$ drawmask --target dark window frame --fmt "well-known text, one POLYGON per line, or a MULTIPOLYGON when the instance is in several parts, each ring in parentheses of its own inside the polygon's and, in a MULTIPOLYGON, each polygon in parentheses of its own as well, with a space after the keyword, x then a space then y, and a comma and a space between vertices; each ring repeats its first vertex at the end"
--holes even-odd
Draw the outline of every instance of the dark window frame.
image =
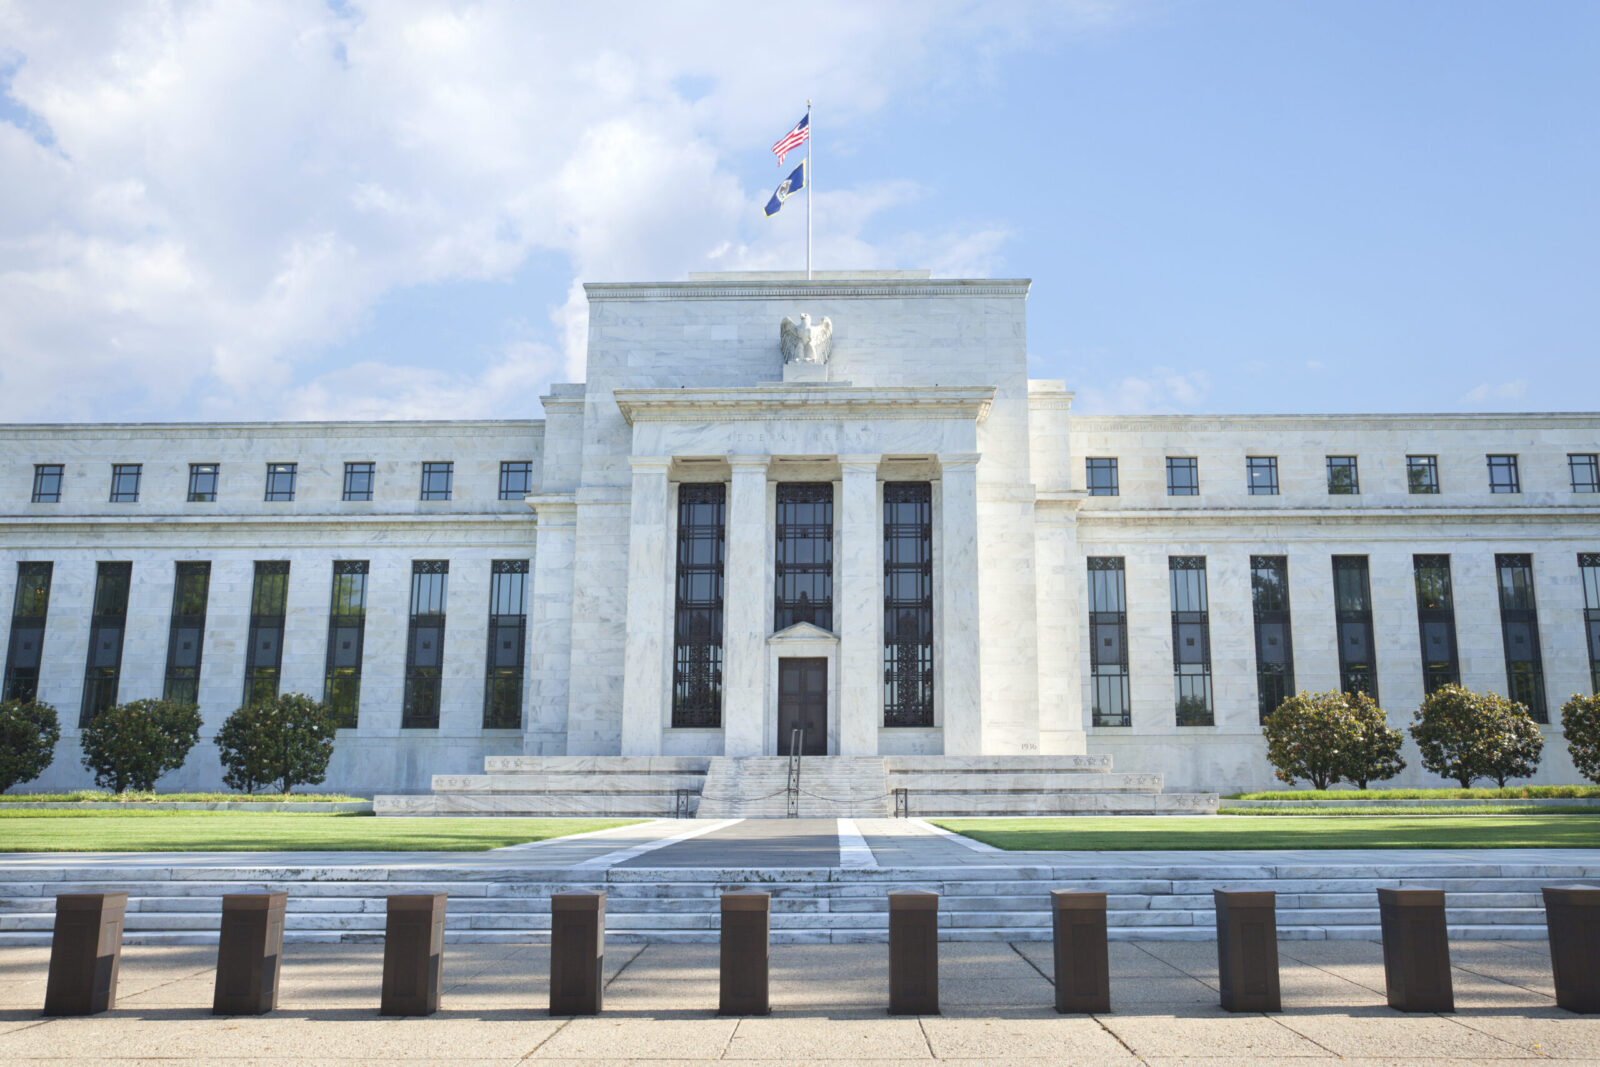
POLYGON ((1254 555, 1250 557, 1251 572, 1253 625, 1255 642, 1259 721, 1263 721, 1286 699, 1295 693, 1291 602, 1288 575, 1288 557, 1281 555, 1254 555), (1272 651, 1274 638, 1281 643, 1281 651, 1272 651))
POLYGON ((1370 561, 1367 556, 1335 555, 1332 559, 1334 579, 1334 600, 1340 673, 1340 692, 1364 691, 1376 703, 1380 704, 1370 581, 1370 561), (1354 654, 1363 651, 1366 657, 1365 662, 1354 659, 1354 654))
POLYGON ((1167 456, 1166 460, 1167 496, 1198 496, 1200 492, 1197 457, 1181 457, 1167 456), (1175 479, 1174 475, 1179 472, 1185 472, 1183 477, 1175 479))
POLYGON ((675 575, 673 678, 671 728, 719 728, 722 724, 723 608, 726 547, 726 484, 721 482, 678 484, 675 575))
POLYGON ((448 501, 453 499, 453 461, 429 461, 421 463, 420 501, 448 501))
POLYGON ((1407 486, 1409 495, 1437 495, 1441 492, 1438 472, 1438 459, 1436 454, 1408 454, 1406 458, 1407 464, 1407 486))
POLYGON ((17 565, 17 583, 15 587, 3 686, 0 690, 0 700, 36 701, 43 658, 43 644, 47 626, 49 602, 53 577, 53 561, 19 561, 17 565))
POLYGON ((1493 494, 1521 494, 1518 454, 1487 454, 1486 459, 1488 467, 1489 491, 1493 494))
POLYGON ((186 502, 216 502, 217 492, 220 475, 220 463, 189 463, 189 477, 186 502), (202 479, 209 479, 208 483, 202 479))
POLYGON ((163 686, 163 699, 170 702, 199 705, 199 683, 203 661, 205 628, 208 605, 211 565, 210 561, 177 561, 174 566, 173 598, 169 622, 169 634, 163 686))
POLYGON ((370 461, 346 461, 344 467, 342 501, 369 502, 373 499, 375 483, 375 463, 370 461), (357 477, 366 477, 365 489, 356 488, 357 477))
POLYGON ((1118 457, 1086 457, 1085 462, 1085 485, 1089 496, 1120 496, 1118 457))
POLYGON ((358 727, 362 676, 364 663, 364 635, 367 595, 370 582, 370 562, 363 560, 334 560, 332 566, 328 635, 325 659, 324 702, 335 714, 340 728, 353 729, 358 727))
POLYGON ((1543 724, 1549 723, 1548 706, 1537 612, 1537 600, 1531 554, 1523 553, 1497 553, 1495 558, 1508 698, 1525 705, 1534 721, 1543 724), (1515 645, 1525 642, 1528 647, 1524 658, 1517 659, 1515 645))
POLYGON ((1092 722, 1095 727, 1131 728, 1131 695, 1130 691, 1125 562, 1124 557, 1087 557, 1086 573, 1089 615, 1090 675, 1092 722), (1105 647, 1114 650, 1108 658, 1105 647))
POLYGON ((125 642, 128 603, 131 586, 131 561, 108 561, 97 563, 95 589, 80 711, 79 728, 87 726, 94 717, 117 703, 121 664, 125 642))
POLYGON ((1453 580, 1450 556, 1445 554, 1414 554, 1413 571, 1419 630, 1419 645, 1425 697, 1446 684, 1460 685, 1460 661, 1453 600, 1453 580), (1431 645, 1443 645, 1442 658, 1430 652, 1431 645))
POLYGON ((1568 453, 1568 460, 1572 492, 1581 494, 1600 493, 1600 454, 1592 453, 1568 453))
POLYGON ((1247 495, 1280 495, 1280 489, 1278 465, 1278 456, 1246 456, 1247 495), (1264 480, 1258 481, 1257 473, 1264 474, 1264 480))
POLYGON ((1325 457, 1327 468, 1327 489, 1329 495, 1360 495, 1358 457, 1354 455, 1329 455, 1325 457))
POLYGON ((932 483, 923 481, 883 482, 884 618, 883 655, 884 727, 889 728, 928 728, 936 725, 935 656, 935 616, 933 598, 933 566, 932 483))
POLYGON ((446 632, 449 560, 413 560, 405 680, 401 725, 401 729, 435 729, 439 728, 446 632), (427 647, 430 639, 438 646, 435 650, 427 647), (424 663, 422 659, 433 659, 433 663, 424 663))
POLYGON ((65 464, 61 463, 35 463, 34 468, 34 476, 30 503, 59 503, 63 489, 65 464), (53 489, 46 488, 45 479, 53 479, 53 489))
POLYGON ((110 503, 137 503, 139 499, 140 486, 142 478, 142 463, 112 464, 110 503))
POLYGON ((292 502, 295 498, 297 475, 297 462, 268 462, 267 467, 264 494, 264 502, 292 502))
POLYGON ((483 729, 521 729, 527 624, 526 613, 530 568, 528 560, 494 560, 491 565, 491 573, 483 729))
POLYGON ((531 461, 502 461, 500 465, 499 490, 498 499, 520 501, 531 493, 533 484, 532 475, 533 465, 531 461), (516 488, 516 484, 511 479, 517 475, 521 476, 521 489, 516 488))
POLYGON ((275 699, 280 693, 282 669, 282 646, 285 628, 290 561, 283 560, 258 561, 254 563, 242 701, 246 707, 275 699))
POLYGON ((1591 692, 1600 696, 1600 552, 1578 554, 1580 581, 1583 587, 1585 603, 1583 618, 1591 671, 1591 692))
POLYGON ((1174 682, 1175 724, 1180 727, 1207 727, 1215 725, 1215 706, 1212 679, 1212 663, 1209 632, 1209 598, 1205 556, 1169 556, 1169 574, 1174 682))
POLYGON ((781 631, 799 622, 806 622, 828 631, 833 631, 834 529, 834 485, 830 482, 779 482, 775 490, 774 582, 773 631, 781 631))

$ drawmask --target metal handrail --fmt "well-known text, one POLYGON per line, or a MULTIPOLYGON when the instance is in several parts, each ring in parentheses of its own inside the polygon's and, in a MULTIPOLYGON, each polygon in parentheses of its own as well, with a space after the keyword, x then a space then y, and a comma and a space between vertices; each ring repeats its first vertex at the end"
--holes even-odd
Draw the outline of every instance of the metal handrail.
POLYGON ((791 731, 791 749, 789 757, 787 792, 787 818, 798 818, 800 782, 800 756, 803 745, 804 728, 796 728, 791 731))

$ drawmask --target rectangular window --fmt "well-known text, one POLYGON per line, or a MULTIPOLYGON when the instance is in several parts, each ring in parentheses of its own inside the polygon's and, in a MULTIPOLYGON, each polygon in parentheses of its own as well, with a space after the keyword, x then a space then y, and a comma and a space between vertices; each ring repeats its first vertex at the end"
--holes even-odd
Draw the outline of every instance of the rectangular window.
POLYGON ((421 499, 425 501, 434 500, 450 500, 452 495, 453 462, 426 462, 422 464, 421 487, 421 499))
POLYGON ((131 562, 102 562, 98 565, 79 724, 84 727, 96 715, 115 705, 117 699, 131 575, 131 562))
POLYGON ((112 473, 110 501, 114 503, 132 503, 138 501, 142 464, 114 464, 112 473))
POLYGON ((1506 661, 1508 693, 1510 699, 1525 705, 1535 722, 1549 722, 1544 685, 1531 557, 1525 554, 1496 554, 1504 650, 1506 661))
POLYGON ((1419 555, 1413 557, 1424 687, 1425 694, 1431 694, 1444 685, 1460 683, 1459 659, 1454 614, 1450 559, 1448 555, 1419 555))
POLYGON ((1333 556, 1332 560, 1340 670, 1340 690, 1347 693, 1364 692, 1375 702, 1379 700, 1376 672, 1368 558, 1363 556, 1333 556))
POLYGON ((1357 456, 1326 456, 1328 492, 1331 495, 1359 495, 1357 456))
POLYGON ((346 462, 344 466, 343 492, 342 499, 346 501, 372 501, 373 494, 375 464, 370 462, 346 462))
POLYGON ((532 492, 532 461, 503 461, 500 466, 499 500, 521 500, 532 492))
POLYGON ((364 647, 364 631, 369 562, 354 560, 337 560, 333 562, 328 639, 325 666, 324 703, 336 714, 340 728, 355 728, 358 724, 360 692, 364 647))
POLYGON ((1131 711, 1128 660, 1124 559, 1120 557, 1090 557, 1087 561, 1093 724, 1097 727, 1127 727, 1131 725, 1131 711))
POLYGON ((1407 455, 1407 469, 1408 489, 1411 495, 1437 495, 1440 491, 1436 455, 1407 455))
POLYGON ((721 726, 723 605, 726 487, 724 483, 685 483, 679 485, 675 586, 672 727, 717 727, 721 726))
POLYGON ((1580 553, 1578 559, 1585 600, 1584 620, 1591 673, 1591 692, 1600 695, 1600 553, 1580 553))
POLYGON ((1569 468, 1573 493, 1600 493, 1600 454, 1569 454, 1569 468))
POLYGON ((1087 458, 1086 463, 1086 482, 1089 495, 1096 496, 1117 496, 1119 492, 1117 458, 1087 458))
POLYGON ((1249 495, 1278 495, 1279 491, 1277 457, 1266 457, 1252 456, 1247 458, 1247 486, 1249 495))
POLYGON ((1500 455, 1490 454, 1487 458, 1490 492, 1498 494, 1513 494, 1520 493, 1520 484, 1518 468, 1518 457, 1514 455, 1500 455))
POLYGON ((805 622, 832 631, 833 554, 833 485, 829 483, 779 483, 776 488, 775 632, 801 622, 805 622))
POLYGON ((1169 557, 1175 689, 1176 722, 1178 726, 1214 726, 1212 694, 1206 562, 1204 557, 1169 557))
POLYGON ((187 497, 188 502, 216 502, 219 465, 214 463, 191 463, 189 469, 189 481, 187 497))
POLYGON ((275 699, 279 691, 289 569, 289 561, 257 561, 254 568, 243 700, 246 706, 275 699))
POLYGON ((1254 619, 1259 718, 1263 721, 1286 699, 1295 693, 1287 560, 1286 556, 1251 556, 1252 601, 1254 619))
POLYGON ((271 502, 286 502, 294 500, 297 465, 293 463, 268 463, 264 500, 271 502))
POLYGON ((930 727, 934 725, 934 616, 933 612, 931 483, 925 482, 885 482, 884 487, 884 725, 888 727, 930 727))
POLYGON ((492 563, 486 687, 483 726, 487 729, 520 729, 522 722, 521 710, 523 689, 526 624, 526 596, 529 568, 528 560, 497 560, 492 563))
POLYGON ((448 561, 413 561, 412 583, 405 683, 401 728, 421 728, 436 729, 439 725, 440 696, 446 616, 448 561))
POLYGON ((20 562, 17 566, 17 581, 3 687, 0 700, 32 701, 36 699, 53 568, 51 562, 20 562))
POLYGON ((1193 457, 1166 457, 1167 481, 1167 492, 1169 496, 1193 496, 1199 494, 1198 477, 1198 460, 1193 457))
POLYGON ((180 562, 176 564, 163 699, 182 704, 198 705, 198 685, 201 667, 211 564, 203 562, 180 562))
POLYGON ((64 469, 64 464, 36 464, 34 468, 34 477, 31 501, 35 503, 55 503, 60 501, 64 469))

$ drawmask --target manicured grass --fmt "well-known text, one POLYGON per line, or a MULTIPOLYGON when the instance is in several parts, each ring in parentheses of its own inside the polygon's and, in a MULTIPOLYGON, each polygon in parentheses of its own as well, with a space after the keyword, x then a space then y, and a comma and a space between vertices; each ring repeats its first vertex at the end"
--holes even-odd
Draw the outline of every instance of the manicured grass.
POLYGON ((936 824, 979 841, 1007 850, 1131 850, 1523 848, 1529 847, 1600 848, 1600 815, 1441 815, 1369 816, 1310 815, 1300 813, 1274 818, 1243 816, 1143 816, 968 820, 936 819, 936 824))
POLYGON ((122 793, 94 790, 80 790, 66 793, 12 793, 0 794, 0 803, 29 803, 111 802, 126 803, 153 802, 204 802, 241 801, 295 803, 304 802, 350 802, 371 799, 341 794, 275 793, 169 793, 130 791, 122 793))
POLYGON ((311 813, 171 811, 81 811, 61 810, 0 810, 0 852, 297 851, 479 851, 639 822, 635 819, 424 818, 311 813))
POLYGON ((1450 788, 1349 789, 1260 791, 1227 795, 1226 799, 1259 800, 1368 800, 1375 801, 1405 799, 1412 800, 1600 798, 1600 785, 1564 785, 1560 786, 1509 786, 1504 788, 1484 787, 1466 789, 1450 788))
POLYGON ((1374 802, 1369 806, 1346 808, 1289 807, 1283 808, 1227 808, 1226 815, 1289 817, 1311 814, 1345 818, 1365 818, 1373 816, 1447 815, 1467 817, 1493 815, 1544 815, 1600 817, 1600 809, 1592 805, 1556 806, 1509 801, 1502 803, 1488 802, 1464 808, 1433 804, 1399 805, 1374 802))

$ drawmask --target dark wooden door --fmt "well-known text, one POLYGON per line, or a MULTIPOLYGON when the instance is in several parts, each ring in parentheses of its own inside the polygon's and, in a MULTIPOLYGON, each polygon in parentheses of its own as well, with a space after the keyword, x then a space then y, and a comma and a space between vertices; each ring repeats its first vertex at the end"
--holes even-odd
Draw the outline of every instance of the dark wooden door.
POLYGON ((780 755, 790 756, 793 730, 800 728, 805 730, 800 755, 827 755, 827 660, 823 658, 784 658, 779 660, 778 724, 778 746, 780 755))

